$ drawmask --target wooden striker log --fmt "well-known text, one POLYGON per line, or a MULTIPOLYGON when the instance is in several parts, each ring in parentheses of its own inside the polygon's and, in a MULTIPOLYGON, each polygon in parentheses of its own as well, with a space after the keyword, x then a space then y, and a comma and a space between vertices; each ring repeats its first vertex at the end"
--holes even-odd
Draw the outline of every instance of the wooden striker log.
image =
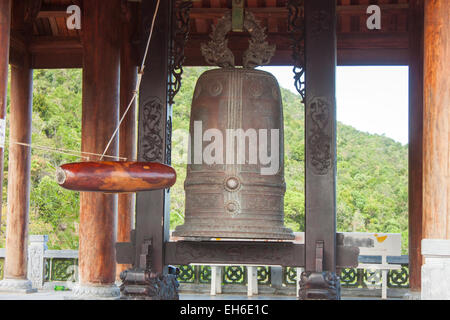
POLYGON ((62 165, 57 171, 57 181, 62 187, 70 190, 88 192, 125 193, 163 189, 170 187, 176 182, 176 173, 173 168, 159 163, 139 162, 81 162, 62 165))

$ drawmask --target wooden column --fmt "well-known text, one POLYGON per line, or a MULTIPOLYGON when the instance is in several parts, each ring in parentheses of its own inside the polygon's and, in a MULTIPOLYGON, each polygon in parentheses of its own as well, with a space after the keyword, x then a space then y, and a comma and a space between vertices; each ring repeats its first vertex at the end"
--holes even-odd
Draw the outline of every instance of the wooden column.
POLYGON ((309 293, 308 288, 314 288, 316 281, 327 282, 328 277, 321 272, 328 272, 330 277, 336 280, 336 116, 336 101, 335 97, 336 77, 336 0, 321 0, 319 1, 305 1, 305 26, 306 30, 305 47, 306 70, 305 75, 306 85, 305 126, 305 219, 305 273, 301 281, 301 286, 305 285, 305 290, 300 290, 300 299, 314 299, 319 297, 327 299, 334 299, 339 298, 338 286, 339 280, 334 284, 329 283, 329 290, 319 290, 321 294, 309 293))
POLYGON ((23 38, 23 47, 17 51, 14 65, 11 65, 11 84, 10 125, 9 157, 8 172, 8 204, 6 238, 6 253, 4 271, 4 280, 0 282, 0 290, 5 291, 34 292, 31 281, 27 279, 28 234, 29 212, 30 200, 31 148, 15 144, 18 142, 31 145, 32 121, 33 74, 31 66, 31 56, 27 50, 31 26, 40 8, 40 2, 13 1, 11 9, 11 29, 23 38))
POLYGON ((422 258, 421 251, 422 229, 422 216, 423 212, 422 207, 422 176, 423 172, 422 167, 423 152, 422 148, 423 140, 423 29, 424 15, 423 0, 410 0, 410 13, 409 17, 410 35, 410 44, 409 83, 409 193, 409 270, 410 290, 416 292, 421 290, 421 274, 422 258))
MULTIPOLYGON (((143 77, 140 89, 139 104, 138 160, 165 163, 168 157, 167 138, 167 127, 171 114, 168 103, 169 51, 171 27, 171 13, 172 1, 166 0, 161 2, 146 64, 147 68, 143 77)), ((144 247, 151 241, 150 255, 151 269, 153 273, 162 273, 166 272, 164 260, 164 242, 169 240, 169 217, 168 194, 167 190, 158 190, 160 191, 143 192, 137 193, 136 212, 136 252, 135 265, 139 266, 144 247)), ((143 0, 142 5, 142 22, 143 46, 145 46, 157 0, 143 0)))
POLYGON ((17 142, 31 144, 32 107, 32 81, 33 72, 29 65, 30 58, 28 56, 23 67, 15 66, 11 66, 11 90, 10 123, 9 159, 8 172, 8 205, 6 239, 5 279, 26 280, 27 274, 28 223, 30 198, 30 179, 31 157, 31 148, 22 146, 15 144, 17 142))
POLYGON ((423 239, 450 239, 450 101, 450 7, 447 0, 425 0, 424 46, 424 97, 423 114, 424 118, 423 133, 423 239))
MULTIPOLYGON (((2 44, 0 47, 0 140, 4 141, 4 137, 6 122, 7 92, 8 76, 9 53, 10 41, 11 11, 11 0, 0 0, 0 43, 2 44)), ((4 145, 0 143, 0 211, 3 208, 2 197, 4 169, 4 145)), ((1 224, 1 213, 0 215, 0 226, 1 224)))
MULTIPOLYGON (((120 103, 120 113, 121 117, 125 112, 133 95, 136 86, 138 69, 136 55, 132 42, 135 32, 136 19, 135 10, 135 6, 128 2, 123 9, 124 21, 122 27, 121 54, 120 103)), ((121 125, 119 135, 120 139, 119 144, 119 156, 127 158, 131 161, 136 159, 137 150, 136 141, 136 102, 134 102, 121 125)), ((118 214, 117 237, 117 242, 131 242, 130 234, 134 224, 135 204, 136 198, 135 194, 120 194, 118 197, 118 214)), ((119 264, 117 266, 116 278, 119 279, 121 272, 131 267, 131 265, 119 264)))
MULTIPOLYGON (((106 3, 102 0, 90 0, 83 3, 83 51, 84 57, 83 68, 82 133, 82 151, 102 154, 119 121, 119 88, 120 66, 120 46, 119 42, 120 32, 120 0, 110 0, 106 3)), ((80 219, 79 268, 80 284, 74 291, 75 296, 84 296, 89 295, 110 297, 119 295, 119 290, 114 285, 116 274, 115 247, 117 214, 117 195, 93 193, 81 193, 80 200, 80 219)), ((106 154, 118 156, 118 139, 116 138, 106 154)))

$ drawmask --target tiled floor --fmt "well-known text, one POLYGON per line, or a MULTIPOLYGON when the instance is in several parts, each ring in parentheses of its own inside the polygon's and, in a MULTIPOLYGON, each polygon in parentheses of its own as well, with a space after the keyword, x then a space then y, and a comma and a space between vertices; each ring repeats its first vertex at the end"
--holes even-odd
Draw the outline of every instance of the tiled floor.
MULTIPOLYGON (((259 295, 251 297, 248 297, 244 295, 235 295, 225 294, 214 296, 199 294, 180 294, 180 300, 296 300, 296 297, 292 296, 267 296, 259 295)), ((68 298, 70 299, 70 292, 41 291, 31 294, 0 293, 0 300, 64 300, 68 298)), ((343 297, 342 300, 381 300, 378 298, 371 298, 349 297, 343 297)))

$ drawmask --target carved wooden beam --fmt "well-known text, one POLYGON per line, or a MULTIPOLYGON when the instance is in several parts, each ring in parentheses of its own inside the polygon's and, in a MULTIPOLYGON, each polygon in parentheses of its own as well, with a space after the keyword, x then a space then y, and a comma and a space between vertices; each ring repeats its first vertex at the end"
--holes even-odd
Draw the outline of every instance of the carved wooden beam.
POLYGON ((46 8, 46 9, 40 11, 38 14, 37 18, 53 18, 68 17, 68 15, 66 11, 67 7, 64 11, 62 8, 57 10, 50 10, 46 8))
MULTIPOLYGON (((274 18, 287 19, 288 13, 287 7, 248 7, 247 10, 252 13, 258 18, 274 18)), ((192 8, 191 15, 191 19, 219 19, 225 14, 228 8, 197 8, 192 8)), ((344 14, 358 14, 367 16, 366 12, 368 5, 342 5, 337 7, 337 11, 339 15, 344 14)), ((397 4, 381 4, 379 5, 383 14, 392 14, 407 13, 409 6, 407 3, 401 3, 397 4)))
POLYGON ((83 47, 80 38, 76 37, 35 37, 30 40, 29 47, 32 59, 32 68, 81 68, 83 59, 83 47))
POLYGON ((29 50, 33 53, 34 52, 46 52, 50 53, 55 50, 82 50, 82 45, 81 41, 79 37, 67 37, 63 36, 59 37, 55 36, 56 37, 50 37, 44 36, 46 37, 35 37, 31 38, 29 46, 29 50))
MULTIPOLYGON (((289 267, 305 267, 304 244, 300 244, 289 242, 261 242, 239 241, 178 241, 165 243, 165 263, 168 265, 187 265, 193 263, 216 264, 233 264, 278 265, 289 267)), ((356 267, 358 263, 359 248, 355 247, 337 246, 337 268, 343 268, 356 267)), ((122 259, 126 259, 124 255, 122 259)))
MULTIPOLYGON (((70 5, 50 4, 43 4, 37 16, 37 18, 53 18, 68 17, 67 9, 70 5)), ((78 6, 82 9, 82 1, 78 0, 73 0, 71 5, 77 5, 78 6)))
MULTIPOLYGON (((408 33, 372 33, 370 34, 338 34, 338 65, 407 65, 409 60, 408 41, 408 33)), ((29 47, 33 57, 33 68, 39 68, 82 68, 82 45, 78 37, 32 37, 29 47)), ((289 45, 289 35, 280 33, 275 33, 268 36, 269 43, 274 43, 278 48, 272 61, 272 65, 292 65, 292 51, 289 45)), ((185 66, 206 65, 200 51, 200 44, 209 41, 209 37, 196 34, 190 36, 185 48, 185 66)), ((230 41, 230 47, 236 55, 238 61, 248 45, 248 38, 244 36, 233 35, 234 41, 230 41)), ((23 36, 13 32, 11 39, 11 60, 16 59, 18 53, 23 52, 26 48, 23 36)))
MULTIPOLYGON (((408 65, 408 58, 409 36, 407 32, 389 33, 380 33, 342 33, 337 35, 338 59, 338 65, 408 65)), ((291 42, 288 33, 273 33, 268 36, 268 42, 276 45, 276 52, 271 63, 273 65, 293 65, 291 42)), ((207 35, 195 34, 191 34, 185 48, 185 66, 206 65, 205 61, 200 50, 201 43, 206 43, 210 40, 207 35)), ((235 55, 238 66, 243 53, 248 46, 248 36, 237 34, 230 35, 229 47, 235 55)))

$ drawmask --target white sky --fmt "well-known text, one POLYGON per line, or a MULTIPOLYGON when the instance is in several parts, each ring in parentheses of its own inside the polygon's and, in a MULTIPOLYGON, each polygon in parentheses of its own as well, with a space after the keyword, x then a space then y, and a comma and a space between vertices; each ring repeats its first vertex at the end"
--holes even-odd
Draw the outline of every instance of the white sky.
MULTIPOLYGON (((345 124, 350 125, 361 131, 385 135, 404 144, 408 144, 408 66, 359 66, 357 67, 337 67, 337 86, 336 90, 337 100, 337 120, 345 124)), ((293 76, 292 67, 263 67, 262 69, 272 73, 278 79, 280 86, 289 89, 295 93, 297 92, 293 84, 293 76)))

